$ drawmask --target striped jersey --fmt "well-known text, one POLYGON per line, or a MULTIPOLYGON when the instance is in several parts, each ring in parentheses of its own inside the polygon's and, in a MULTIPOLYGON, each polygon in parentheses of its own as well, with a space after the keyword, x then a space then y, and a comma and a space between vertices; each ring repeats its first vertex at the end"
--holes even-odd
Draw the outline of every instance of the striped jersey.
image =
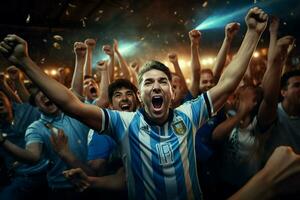
POLYGON ((188 101, 179 107, 170 111, 169 117, 167 121, 164 125, 159 126, 152 122, 145 114, 144 108, 134 112, 124 112, 106 109, 102 109, 102 131, 106 131, 121 145, 122 157, 126 170, 128 191, 129 199, 202 199, 202 195, 197 176, 195 152, 194 148, 195 144, 195 135, 198 128, 210 117, 213 112, 211 100, 208 92, 202 94, 196 99, 188 101))

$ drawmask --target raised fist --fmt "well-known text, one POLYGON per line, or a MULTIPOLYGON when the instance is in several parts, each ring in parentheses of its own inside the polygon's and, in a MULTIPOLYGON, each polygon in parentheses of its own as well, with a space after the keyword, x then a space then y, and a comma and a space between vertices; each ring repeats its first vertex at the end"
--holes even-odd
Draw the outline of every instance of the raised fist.
POLYGON ((174 63, 178 62, 178 58, 176 53, 172 53, 168 54, 169 61, 172 63, 174 63))
POLYGON ((201 33, 201 32, 197 30, 193 30, 189 32, 189 36, 191 43, 195 44, 199 44, 200 43, 201 33))
POLYGON ((225 28, 225 35, 228 39, 232 40, 232 39, 236 34, 239 30, 240 28, 240 24, 235 22, 234 22, 227 24, 225 28))
POLYGON ((76 55, 76 56, 83 57, 86 55, 87 47, 87 45, 85 43, 81 42, 75 42, 74 45, 74 51, 76 55))
POLYGON ((102 48, 103 52, 109 56, 113 56, 114 52, 110 45, 104 45, 102 48))
POLYGON ((265 30, 267 23, 268 19, 268 15, 261 9, 257 8, 259 7, 255 7, 251 9, 250 9, 248 13, 245 18, 245 21, 249 30, 253 30, 260 34, 265 30))
POLYGON ((89 49, 94 49, 96 45, 96 41, 94 39, 90 38, 86 39, 84 42, 87 46, 89 49))

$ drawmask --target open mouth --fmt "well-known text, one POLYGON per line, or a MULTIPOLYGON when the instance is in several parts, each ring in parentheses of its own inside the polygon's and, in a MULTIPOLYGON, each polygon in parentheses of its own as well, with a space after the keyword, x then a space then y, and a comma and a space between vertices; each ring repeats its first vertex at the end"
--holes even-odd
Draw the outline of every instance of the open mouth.
POLYGON ((163 98, 160 96, 155 96, 153 97, 152 98, 152 104, 155 109, 160 109, 162 106, 163 102, 163 98))
POLYGON ((47 101, 44 103, 46 107, 52 106, 54 104, 50 101, 47 101))
POLYGON ((130 105, 128 104, 124 104, 120 106, 121 110, 124 111, 129 111, 130 107, 130 105))
POLYGON ((97 91, 95 87, 91 87, 93 88, 90 88, 90 92, 93 96, 97 95, 97 91))

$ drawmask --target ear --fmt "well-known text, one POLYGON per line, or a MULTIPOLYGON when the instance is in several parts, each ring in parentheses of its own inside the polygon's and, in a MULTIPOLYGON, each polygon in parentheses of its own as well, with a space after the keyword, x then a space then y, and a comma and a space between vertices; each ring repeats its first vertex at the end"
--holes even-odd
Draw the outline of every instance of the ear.
POLYGON ((142 103, 141 94, 139 89, 137 92, 137 97, 140 103, 142 103))
POLYGON ((280 92, 283 98, 284 97, 286 96, 287 90, 283 89, 282 88, 280 92))

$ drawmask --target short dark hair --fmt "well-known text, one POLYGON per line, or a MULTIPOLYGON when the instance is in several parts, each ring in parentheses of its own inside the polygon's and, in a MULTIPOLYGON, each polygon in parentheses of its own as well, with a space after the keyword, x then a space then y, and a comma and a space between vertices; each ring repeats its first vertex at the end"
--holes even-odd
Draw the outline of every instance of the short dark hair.
POLYGON ((114 92, 119 89, 124 88, 128 89, 133 91, 137 99, 137 87, 128 80, 126 79, 117 79, 111 83, 108 87, 108 90, 109 102, 112 103, 112 100, 114 92))
POLYGON ((158 61, 152 60, 153 61, 149 61, 145 63, 141 69, 138 74, 138 81, 139 85, 141 84, 142 80, 142 76, 147 72, 154 69, 161 71, 166 74, 170 82, 172 80, 172 76, 170 71, 169 68, 162 63, 158 61))
POLYGON ((281 89, 286 89, 288 85, 288 80, 292 77, 296 76, 300 76, 300 70, 291 70, 293 71, 289 71, 283 74, 281 78, 281 89))

